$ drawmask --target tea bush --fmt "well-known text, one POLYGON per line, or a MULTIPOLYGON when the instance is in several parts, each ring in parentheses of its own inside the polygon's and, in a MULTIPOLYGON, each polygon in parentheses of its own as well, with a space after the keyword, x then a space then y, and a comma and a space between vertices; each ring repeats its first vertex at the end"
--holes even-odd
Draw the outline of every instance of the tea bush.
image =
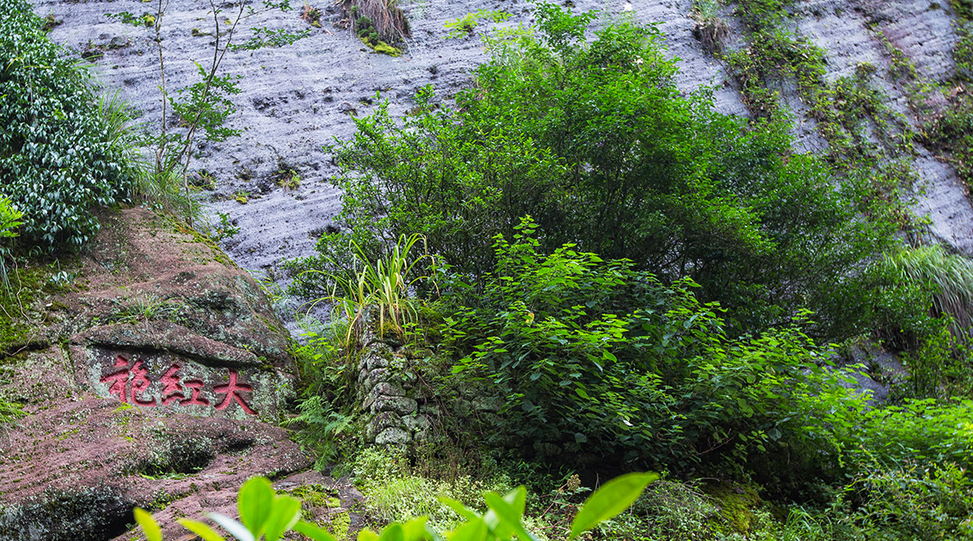
POLYGON ((121 111, 99 106, 87 71, 49 39, 41 28, 45 22, 34 15, 30 4, 24 0, 0 0, 0 12, 5 14, 0 24, 0 122, 0 196, 9 197, 25 217, 20 233, 24 243, 41 252, 64 248, 77 249, 100 227, 92 212, 97 207, 110 206, 127 197, 136 173, 125 155, 125 118, 121 111))

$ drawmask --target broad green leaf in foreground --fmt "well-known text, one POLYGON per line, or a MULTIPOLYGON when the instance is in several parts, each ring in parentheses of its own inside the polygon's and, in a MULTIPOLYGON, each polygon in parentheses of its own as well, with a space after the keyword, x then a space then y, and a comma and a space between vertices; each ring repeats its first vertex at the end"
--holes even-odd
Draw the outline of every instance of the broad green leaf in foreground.
POLYGON ((240 490, 238 497, 238 508, 241 522, 245 525, 254 536, 258 537, 263 533, 268 519, 272 512, 275 494, 270 481, 262 477, 255 477, 246 482, 240 490))
POLYGON ((378 541, 379 537, 377 534, 372 531, 367 529, 363 529, 358 533, 357 541, 378 541))
POLYGON ((200 537, 205 541, 227 541, 223 537, 214 531, 211 527, 204 523, 189 519, 177 519, 177 522, 184 527, 200 537))
POLYGON ((384 529, 378 541, 405 541, 405 533, 401 524, 393 523, 384 529))
POLYGON ((217 513, 207 513, 206 516, 224 528, 228 532, 240 541, 254 541, 257 537, 243 524, 230 517, 217 513))
POLYGON ((590 529, 602 522, 612 518, 629 507, 640 495, 646 486, 659 478, 659 474, 651 473, 631 473, 616 478, 606 483, 587 499, 582 508, 573 521, 569 540, 590 529))
POLYGON ((145 534, 147 541, 162 541, 162 536, 160 527, 150 513, 140 508, 136 507, 134 510, 134 515, 136 520, 145 534))
POLYGON ((310 538, 315 541, 336 541, 334 537, 327 531, 313 524, 304 521, 300 521, 295 524, 293 529, 298 532, 310 538))
POLYGON ((513 505, 498 495, 493 493, 488 493, 484 495, 489 507, 496 513, 500 520, 500 523, 508 528, 523 541, 534 541, 537 539, 532 534, 525 529, 522 522, 523 512, 523 507, 515 508, 516 503, 513 505))
POLYGON ((462 525, 452 532, 448 537, 449 541, 485 541, 489 530, 481 517, 471 520, 462 525))
POLYGON ((291 529, 300 519, 302 505, 300 500, 289 496, 275 496, 273 500, 272 512, 265 522, 264 533, 267 541, 277 541, 283 534, 291 529))

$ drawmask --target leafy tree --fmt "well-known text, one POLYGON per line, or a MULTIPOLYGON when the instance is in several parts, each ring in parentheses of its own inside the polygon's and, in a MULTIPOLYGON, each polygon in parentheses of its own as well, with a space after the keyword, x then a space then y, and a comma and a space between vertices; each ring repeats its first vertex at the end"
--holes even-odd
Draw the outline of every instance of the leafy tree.
POLYGON ((382 106, 376 115, 359 120, 356 139, 333 149, 343 173, 336 181, 346 192, 342 216, 348 232, 328 235, 319 243, 320 257, 302 262, 306 266, 327 266, 329 259, 340 255, 349 235, 378 251, 402 234, 426 234, 431 248, 464 273, 482 278, 496 264, 489 245, 495 234, 509 237, 522 215, 534 216, 541 245, 550 252, 566 242, 611 259, 625 258, 669 283, 688 275, 701 286, 700 297, 732 309, 734 332, 784 324, 802 308, 816 310, 823 325, 818 331, 833 336, 855 331, 869 316, 867 292, 875 290, 867 261, 886 246, 894 227, 860 183, 852 179, 839 186, 824 164, 808 155, 791 156, 786 123, 775 119, 754 124, 713 112, 711 96, 705 89, 685 97, 675 86, 676 62, 665 57, 658 29, 623 20, 610 23, 589 41, 586 29, 593 15, 573 16, 558 7, 538 3, 536 32, 519 33, 513 41, 492 41, 493 59, 476 71, 474 88, 457 97, 458 111, 433 108, 428 89, 418 99, 417 114, 397 124, 382 106))
POLYGON ((88 73, 49 40, 41 29, 43 21, 34 15, 30 5, 23 0, 0 0, 0 9, 5 15, 0 21, 0 148, 0 196, 9 197, 25 217, 21 235, 25 242, 39 251, 80 247, 100 226, 91 212, 94 208, 111 205, 126 197, 134 176, 132 167, 125 157, 124 115, 94 97, 88 73))

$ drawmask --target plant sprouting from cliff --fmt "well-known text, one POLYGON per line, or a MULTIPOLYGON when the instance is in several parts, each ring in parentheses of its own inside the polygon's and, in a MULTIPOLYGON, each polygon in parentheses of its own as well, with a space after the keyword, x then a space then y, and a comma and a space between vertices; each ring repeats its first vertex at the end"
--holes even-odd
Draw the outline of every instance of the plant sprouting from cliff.
MULTIPOLYGON (((240 131, 226 125, 226 120, 236 109, 229 97, 240 92, 237 83, 239 76, 220 75, 221 66, 227 52, 283 46, 294 42, 308 35, 308 31, 294 33, 264 28, 251 28, 251 38, 242 44, 234 43, 238 27, 247 18, 257 13, 253 7, 241 2, 228 17, 214 0, 209 1, 209 14, 212 18, 212 32, 198 34, 213 36, 212 57, 209 62, 195 64, 199 79, 194 83, 175 92, 170 91, 162 31, 171 0, 156 0, 154 12, 137 17, 126 12, 106 16, 137 27, 148 27, 153 31, 159 70, 159 85, 162 109, 162 120, 159 133, 149 138, 148 144, 154 148, 155 159, 154 170, 139 188, 142 195, 151 197, 171 211, 177 211, 191 226, 200 208, 194 202, 186 174, 192 161, 197 137, 201 135, 210 141, 221 141, 240 134, 240 131), (174 132, 168 128, 168 115, 170 110, 179 116, 181 132, 174 132)), ((277 9, 286 11, 291 9, 288 0, 262 0, 264 10, 277 9)))
POLYGON ((400 43, 405 38, 411 35, 410 25, 404 12, 397 5, 397 0, 343 0, 342 5, 347 12, 353 29, 360 38, 371 43, 382 41, 388 44, 400 43))
POLYGON ((458 39, 466 37, 473 34, 475 28, 481 20, 485 19, 494 22, 502 22, 509 18, 510 14, 501 11, 493 10, 493 11, 481 9, 475 12, 469 13, 463 17, 445 22, 445 27, 450 31, 444 39, 458 39))
POLYGON ((724 42, 728 38, 730 31, 728 26, 720 16, 720 5, 718 0, 696 0, 689 16, 697 21, 693 31, 694 37, 700 41, 706 51, 717 56, 722 55, 724 48, 724 42))
POLYGON ((328 300, 333 304, 335 317, 345 320, 347 324, 345 343, 350 344, 365 331, 366 319, 373 310, 378 332, 382 338, 387 332, 401 339, 405 338, 407 326, 416 321, 418 312, 415 303, 410 295, 410 289, 428 276, 415 274, 426 264, 435 269, 436 259, 428 253, 424 237, 414 234, 409 237, 403 235, 385 256, 373 260, 362 247, 352 241, 354 251, 353 272, 346 276, 334 276, 335 291, 328 300), (415 250, 421 241, 423 254, 416 257, 415 250))
MULTIPOLYGON (((214 27, 213 57, 208 67, 196 64, 202 80, 185 89, 179 91, 180 95, 188 92, 188 100, 181 103, 169 94, 166 84, 165 58, 161 30, 169 0, 158 0, 155 16, 153 22, 160 72, 160 89, 162 96, 162 117, 161 132, 156 140, 155 175, 166 177, 171 175, 173 171, 180 171, 185 197, 190 198, 190 188, 186 174, 191 161, 194 142, 198 131, 204 131, 211 139, 222 140, 240 132, 223 127, 223 123, 232 110, 232 104, 224 96, 239 92, 234 81, 228 77, 218 77, 219 68, 232 42, 234 32, 244 14, 245 4, 241 3, 234 19, 220 20, 221 10, 210 0, 210 4, 214 27), (188 130, 184 135, 170 134, 167 129, 167 108, 169 104, 182 119, 188 130), (225 32, 221 32, 221 23, 230 26, 225 32)), ((188 214, 184 216, 191 225, 194 217, 188 214)))
POLYGON ((882 264, 900 280, 912 283, 931 290, 932 305, 935 317, 946 315, 952 319, 950 330, 954 337, 964 342, 970 339, 970 329, 973 324, 973 261, 960 255, 948 254, 940 245, 935 245, 901 250, 886 257, 882 264))

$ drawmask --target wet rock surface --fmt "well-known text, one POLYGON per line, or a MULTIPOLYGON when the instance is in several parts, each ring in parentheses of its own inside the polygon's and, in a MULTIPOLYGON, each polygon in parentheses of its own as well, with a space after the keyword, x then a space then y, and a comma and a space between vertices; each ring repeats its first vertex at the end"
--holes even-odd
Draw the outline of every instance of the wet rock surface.
MULTIPOLYGON (((0 399, 22 405, 28 415, 0 428, 0 541, 81 539, 103 541, 123 534, 131 523, 134 506, 157 510, 173 505, 197 518, 227 498, 235 500, 237 489, 250 477, 261 475, 277 478, 308 470, 313 462, 277 423, 295 396, 296 371, 288 354, 289 338, 260 287, 208 240, 170 220, 140 207, 101 215, 102 230, 85 251, 55 274, 60 285, 28 310, 40 310, 43 323, 35 338, 15 351, 0 351, 0 399)), ((186 534, 172 519, 165 525, 169 540, 186 534)))
POLYGON ((136 506, 153 509, 203 492, 207 499, 212 491, 235 490, 252 475, 279 476, 309 468, 312 461, 290 440, 284 430, 262 422, 193 417, 169 411, 147 410, 115 400, 81 396, 47 403, 44 409, 31 415, 22 426, 0 439, 0 540, 106 540, 123 533, 132 522, 132 509, 136 506))

